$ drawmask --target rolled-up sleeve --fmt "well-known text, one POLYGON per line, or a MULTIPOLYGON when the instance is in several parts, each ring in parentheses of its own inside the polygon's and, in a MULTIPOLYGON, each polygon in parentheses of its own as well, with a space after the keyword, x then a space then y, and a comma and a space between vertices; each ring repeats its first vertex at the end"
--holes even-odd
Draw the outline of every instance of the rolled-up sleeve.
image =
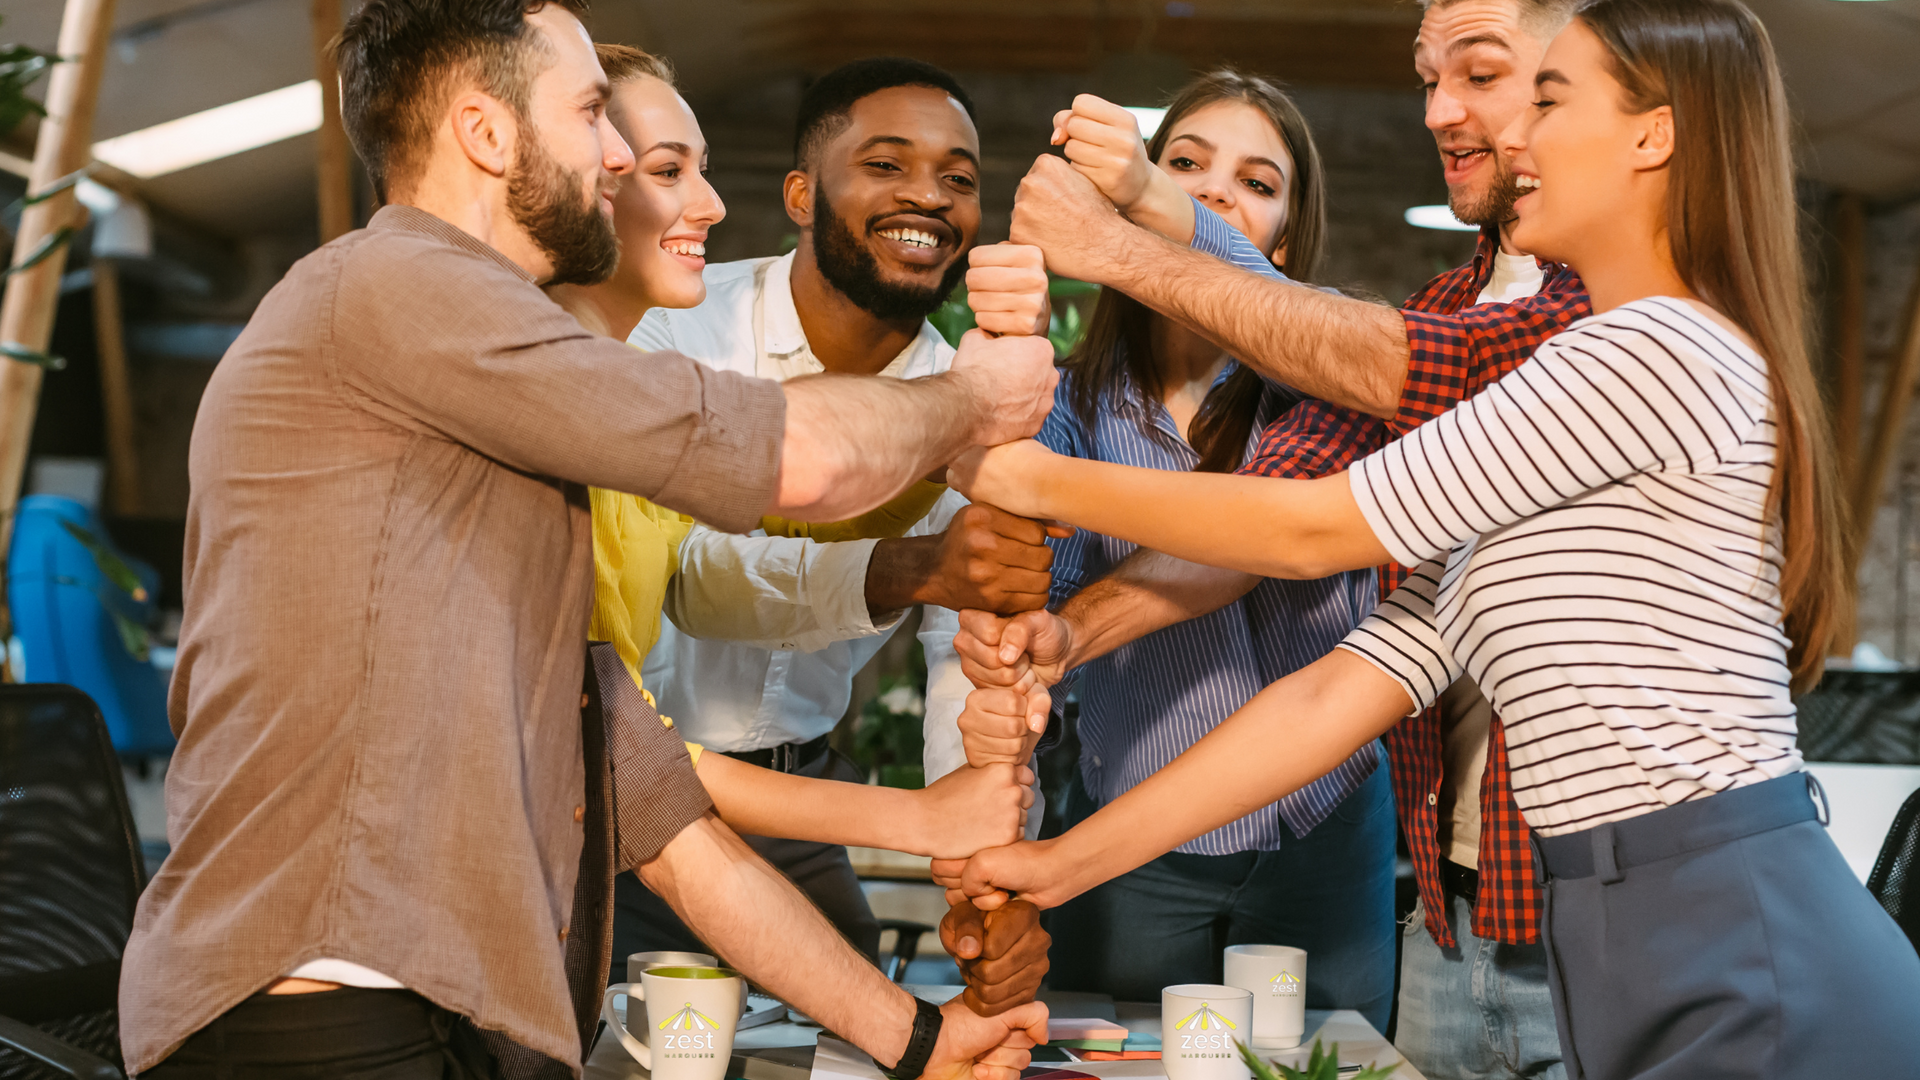
POLYGON ((363 245, 348 257, 386 262, 343 275, 334 310, 357 312, 355 319, 334 319, 326 346, 329 372, 361 406, 468 446, 516 469, 641 496, 724 529, 752 530, 775 497, 784 424, 784 394, 776 383, 713 370, 676 353, 638 353, 623 342, 591 335, 523 276, 467 241, 455 249, 423 237, 418 244, 363 245))
POLYGON ((1410 573, 1407 579, 1337 646, 1362 658, 1399 683, 1414 703, 1411 716, 1437 701, 1443 691, 1465 673, 1438 631, 1433 605, 1445 570, 1445 557, 1428 560, 1410 573))
POLYGON ((624 871, 649 861, 689 824, 713 809, 713 804, 696 773, 687 747, 676 731, 664 722, 635 684, 613 647, 599 644, 589 651, 605 725, 614 794, 616 837, 616 871, 624 871))
POLYGON ((681 544, 678 571, 667 587, 664 611, 678 629, 694 637, 729 641, 772 650, 814 652, 838 641, 869 636, 891 628, 899 621, 899 612, 876 623, 869 610, 864 589, 868 567, 877 539, 823 543, 804 538, 731 535, 697 525, 681 544))

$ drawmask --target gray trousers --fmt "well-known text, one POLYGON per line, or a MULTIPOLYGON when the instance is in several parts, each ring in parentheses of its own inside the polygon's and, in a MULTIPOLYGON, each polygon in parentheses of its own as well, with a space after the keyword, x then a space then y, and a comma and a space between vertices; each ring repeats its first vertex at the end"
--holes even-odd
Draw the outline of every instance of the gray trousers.
POLYGON ((1580 832, 1535 839, 1536 864, 1547 877, 1544 935, 1561 1044, 1572 1080, 1748 1080, 1752 1078, 1907 1077, 1920 1074, 1920 955, 1848 867, 1817 817, 1806 774, 1798 773, 1580 832))
MULTIPOLYGON (((881 932, 843 846, 744 835, 743 840, 805 893, 857 950, 871 958, 877 958, 881 932)), ((613 951, 609 981, 618 982, 626 980, 626 958, 633 953, 651 951, 692 951, 716 954, 678 918, 669 906, 628 871, 615 878, 613 951)), ((837 752, 830 752, 797 770, 795 774, 864 784, 865 780, 855 765, 837 752)))

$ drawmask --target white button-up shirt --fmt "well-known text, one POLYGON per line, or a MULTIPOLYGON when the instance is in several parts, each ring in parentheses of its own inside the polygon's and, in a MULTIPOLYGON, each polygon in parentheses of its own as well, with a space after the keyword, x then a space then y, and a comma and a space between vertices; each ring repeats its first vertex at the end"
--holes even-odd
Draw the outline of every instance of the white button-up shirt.
MULTIPOLYGON (((643 679, 687 739, 718 751, 752 750, 811 740, 831 731, 848 708, 853 675, 870 660, 897 628, 903 612, 874 623, 864 595, 868 564, 878 540, 820 543, 810 539, 730 534, 697 525, 680 547, 680 569, 669 585, 660 637, 643 665, 643 679)), ((694 309, 650 310, 628 340, 643 350, 674 350, 719 369, 779 380, 824 371, 807 343, 789 288, 793 254, 712 265, 704 271, 708 297, 694 309)), ((930 669, 925 722, 929 781, 963 762, 954 724, 969 689, 953 651, 957 613, 928 605, 919 631, 930 669)), ((947 371, 955 351, 928 322, 917 336, 881 373, 889 377, 912 378, 947 371)), ((966 500, 950 491, 907 536, 941 533, 966 500)))

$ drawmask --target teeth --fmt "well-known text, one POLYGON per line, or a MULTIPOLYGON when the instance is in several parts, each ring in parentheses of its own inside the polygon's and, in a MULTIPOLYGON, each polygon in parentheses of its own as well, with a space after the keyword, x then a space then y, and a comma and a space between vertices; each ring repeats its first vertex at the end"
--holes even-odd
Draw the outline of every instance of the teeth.
POLYGON ((1538 177, 1522 175, 1516 177, 1516 187, 1523 189, 1538 189, 1540 186, 1540 181, 1538 177))
POLYGON ((696 241, 676 240, 663 241, 662 247, 669 252, 683 256, 698 257, 704 257, 705 253, 704 243, 696 241))
POLYGON ((902 228, 880 230, 879 235, 896 241, 926 248, 934 248, 939 246, 939 240, 931 234, 917 230, 902 228))

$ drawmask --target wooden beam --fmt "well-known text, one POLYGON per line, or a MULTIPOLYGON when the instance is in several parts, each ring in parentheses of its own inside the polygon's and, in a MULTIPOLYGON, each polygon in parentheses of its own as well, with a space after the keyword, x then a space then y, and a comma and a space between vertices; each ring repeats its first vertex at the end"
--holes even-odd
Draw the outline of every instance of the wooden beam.
POLYGON ((108 456, 109 506, 116 514, 126 516, 139 515, 141 502, 132 397, 125 344, 117 264, 109 258, 96 258, 91 262, 96 348, 99 363, 108 456))
POLYGON ((352 174, 353 153, 342 122, 339 95, 338 73, 329 47, 342 28, 339 0, 312 0, 311 14, 316 76, 323 93, 323 118, 317 133, 317 170, 320 243, 324 244, 355 228, 352 174))
MULTIPOLYGON (((115 0, 67 0, 57 47, 58 54, 66 60, 52 67, 28 191, 39 191, 89 162, 94 116, 115 0)), ((8 547, 37 404, 42 369, 34 364, 0 359, 0 553, 8 547)), ((63 248, 32 268, 9 276, 0 309, 0 341, 44 352, 50 339, 66 252, 63 248)), ((13 257, 21 261, 61 228, 78 223, 81 211, 71 187, 54 198, 27 208, 23 213, 13 257)))
POLYGON ((1920 273, 1916 273, 1914 284, 1907 304, 1901 341, 1890 367, 1880 409, 1869 445, 1861 461, 1852 499, 1854 566, 1856 571, 1870 533, 1887 471, 1898 454, 1899 444, 1920 372, 1920 273))
POLYGON ((1852 491, 1858 468, 1864 375, 1864 283, 1865 273, 1863 200, 1855 193, 1842 193, 1836 202, 1833 225, 1836 241, 1836 260, 1833 299, 1833 340, 1836 387, 1834 421, 1840 471, 1846 490, 1852 491))

